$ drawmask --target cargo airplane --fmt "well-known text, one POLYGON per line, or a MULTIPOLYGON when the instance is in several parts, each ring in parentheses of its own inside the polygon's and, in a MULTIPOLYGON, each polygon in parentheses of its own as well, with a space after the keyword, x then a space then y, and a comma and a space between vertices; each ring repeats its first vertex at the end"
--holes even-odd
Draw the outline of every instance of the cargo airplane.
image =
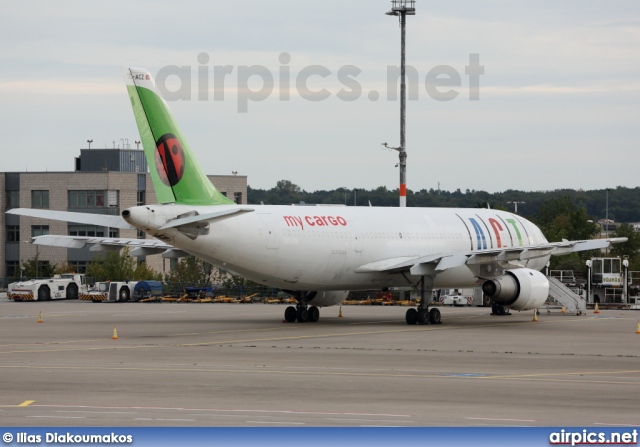
POLYGON ((290 322, 316 322, 319 318, 319 308, 341 304, 351 290, 387 289, 391 287, 408 286, 420 293, 420 302, 406 312, 406 324, 438 324, 441 319, 439 309, 429 307, 433 288, 463 288, 480 286, 499 308, 526 310, 541 307, 549 295, 549 281, 540 271, 552 256, 607 247, 610 243, 625 242, 624 238, 575 241, 548 242, 537 225, 515 214, 491 209, 238 205, 227 198, 214 187, 201 169, 167 105, 157 92, 152 76, 146 69, 125 69, 127 88, 159 204, 137 206, 124 210, 121 217, 29 209, 13 209, 8 213, 143 231, 155 239, 101 238, 47 235, 34 238, 34 243, 77 248, 90 244, 97 246, 130 247, 134 256, 163 253, 165 257, 189 254, 258 283, 282 289, 295 295, 298 305, 286 307, 284 318, 290 322))

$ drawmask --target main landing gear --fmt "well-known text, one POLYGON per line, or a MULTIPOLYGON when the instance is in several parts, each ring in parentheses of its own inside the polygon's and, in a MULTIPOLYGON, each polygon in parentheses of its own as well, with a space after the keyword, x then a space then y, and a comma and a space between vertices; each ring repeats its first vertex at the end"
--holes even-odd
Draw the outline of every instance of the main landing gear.
POLYGON ((284 316, 285 320, 290 323, 297 321, 301 323, 310 322, 318 322, 320 314, 319 309, 315 306, 308 307, 304 299, 305 293, 303 292, 299 292, 297 297, 298 303, 296 306, 290 306, 286 308, 284 316))
POLYGON ((506 307, 499 304, 493 301, 492 306, 492 315, 498 315, 502 316, 507 315, 511 315, 510 312, 509 308, 506 307))
MULTIPOLYGON (((407 324, 411 325, 420 324, 418 325, 433 324, 441 324, 441 315, 439 309, 435 308, 428 309, 432 294, 434 278, 430 276, 421 276, 420 285, 420 302, 417 308, 411 308, 407 310, 405 318, 407 324)), ((416 290, 418 288, 404 276, 416 290)))
POLYGON ((416 309, 412 308, 408 309, 405 316, 407 324, 411 325, 416 324, 424 325, 427 324, 441 324, 441 314, 438 308, 425 309, 421 309, 419 307, 416 309))

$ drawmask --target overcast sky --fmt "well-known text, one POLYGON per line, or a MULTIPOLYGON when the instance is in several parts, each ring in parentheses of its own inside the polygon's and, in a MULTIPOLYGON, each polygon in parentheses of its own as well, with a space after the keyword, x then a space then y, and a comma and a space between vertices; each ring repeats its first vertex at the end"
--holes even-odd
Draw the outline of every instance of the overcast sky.
MULTIPOLYGON (((398 186, 397 152, 381 150, 381 143, 399 146, 399 101, 388 100, 387 66, 399 65, 400 31, 397 18, 384 15, 391 7, 390 0, 312 1, 274 0, 212 1, 3 1, 0 19, 0 112, 3 140, 0 171, 72 171, 73 159, 91 138, 93 148, 114 147, 139 138, 124 86, 122 66, 147 67, 154 75, 172 65, 191 67, 191 100, 169 100, 169 105, 207 174, 245 174, 251 187, 272 188, 278 180, 289 179, 306 190, 387 187, 394 190, 398 186), (246 114, 237 98, 250 94, 242 86, 239 67, 261 65, 274 78, 274 90, 262 101, 248 101, 246 114), (329 98, 314 102, 296 87, 297 76, 311 65, 325 66, 327 77, 311 76, 307 83, 309 91, 327 90, 329 98), (222 90, 214 91, 214 66, 233 66, 222 90), (282 65, 290 71, 289 101, 282 100, 279 86, 282 65), (339 90, 351 91, 355 81, 361 88, 361 97, 347 101, 338 97, 339 90), (357 67, 359 74, 350 74, 348 88, 337 73, 357 67), (208 71, 208 87, 198 80, 198 67, 208 71), (198 63, 200 52, 209 56, 207 64, 198 63), (281 63, 281 53, 289 53, 290 62, 281 63), (197 98, 208 93, 208 101, 197 98)), ((640 185, 640 3, 636 0, 593 1, 417 0, 417 14, 407 19, 407 62, 419 72, 418 99, 407 102, 408 188, 474 189, 495 192, 508 190, 594 189, 640 185), (459 93, 450 101, 436 100, 427 90, 428 72, 441 65, 450 66, 448 78, 460 74, 460 86, 439 88, 459 93), (465 72, 471 54, 478 54, 485 73, 480 76, 479 100, 470 100, 469 77, 465 72)), ((263 90, 262 76, 251 76, 246 87, 255 92, 263 90)), ((164 84, 177 93, 187 91, 173 75, 164 84)))

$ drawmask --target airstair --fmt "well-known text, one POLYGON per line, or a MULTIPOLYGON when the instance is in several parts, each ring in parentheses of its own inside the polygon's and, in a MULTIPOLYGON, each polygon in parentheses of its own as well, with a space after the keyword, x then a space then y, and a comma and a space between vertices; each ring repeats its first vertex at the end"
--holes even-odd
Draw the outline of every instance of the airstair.
POLYGON ((550 276, 548 277, 549 283, 549 299, 547 302, 547 310, 549 313, 551 308, 559 306, 564 306, 567 313, 578 315, 586 315, 586 301, 579 295, 574 292, 563 283, 558 278, 550 276))

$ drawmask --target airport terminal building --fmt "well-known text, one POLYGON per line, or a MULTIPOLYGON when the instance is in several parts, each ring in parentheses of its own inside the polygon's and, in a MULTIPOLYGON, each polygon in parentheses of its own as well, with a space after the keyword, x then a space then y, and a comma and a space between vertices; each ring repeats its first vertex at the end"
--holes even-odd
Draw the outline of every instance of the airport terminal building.
MULTIPOLYGON (((33 258, 37 255, 41 265, 67 263, 78 272, 84 272, 89 261, 96 255, 89 248, 73 249, 33 245, 29 243, 31 237, 48 234, 104 237, 143 238, 148 236, 136 230, 124 230, 56 221, 6 214, 7 210, 14 208, 34 208, 111 215, 120 215, 121 211, 132 206, 157 203, 156 198, 143 150, 129 149, 81 149, 81 155, 75 159, 75 170, 71 172, 0 172, 0 185, 4 185, 4 193, 0 195, 0 224, 3 230, 0 235, 0 278, 20 278, 20 266, 23 261, 33 258)), ((219 191, 240 204, 247 204, 247 177, 239 175, 208 175, 211 181, 219 191)), ((164 272, 170 268, 170 263, 159 255, 152 255, 138 261, 144 261, 157 271, 164 272)))

